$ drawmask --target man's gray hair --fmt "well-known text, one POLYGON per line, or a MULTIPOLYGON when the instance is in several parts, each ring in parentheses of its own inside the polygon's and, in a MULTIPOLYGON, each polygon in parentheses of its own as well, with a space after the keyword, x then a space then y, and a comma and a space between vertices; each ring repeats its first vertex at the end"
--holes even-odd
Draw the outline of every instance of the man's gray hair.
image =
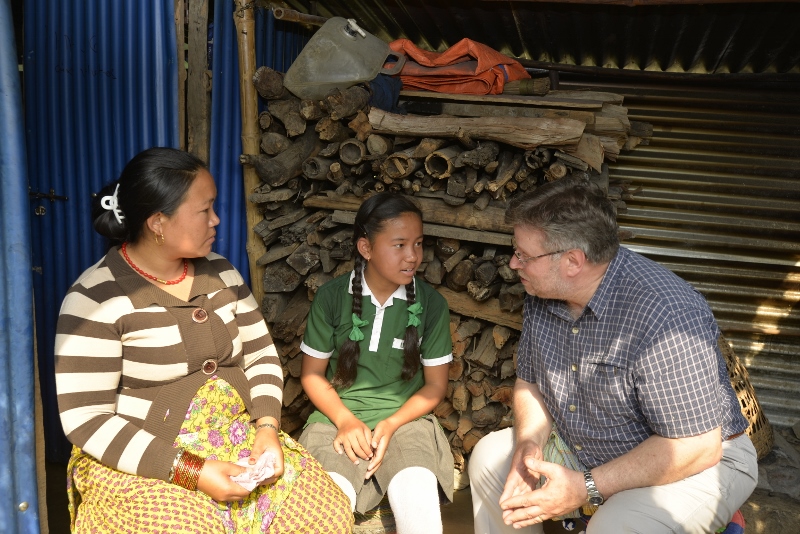
POLYGON ((544 185, 530 192, 516 197, 510 202, 505 215, 506 223, 540 230, 545 236, 545 245, 550 251, 574 249, 581 249, 589 261, 596 264, 610 261, 617 253, 619 246, 619 238, 615 207, 600 188, 594 183, 582 178, 565 178, 544 185))

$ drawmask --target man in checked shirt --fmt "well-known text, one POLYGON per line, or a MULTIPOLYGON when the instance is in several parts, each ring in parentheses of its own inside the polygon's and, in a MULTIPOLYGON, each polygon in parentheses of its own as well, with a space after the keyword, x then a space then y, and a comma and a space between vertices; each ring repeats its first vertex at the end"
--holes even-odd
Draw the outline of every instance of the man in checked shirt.
POLYGON ((476 533, 542 532, 542 522, 582 510, 592 514, 586 533, 710 533, 726 525, 755 488, 757 480, 756 450, 745 432, 748 426, 726 373, 726 366, 717 344, 719 329, 706 300, 687 283, 653 261, 620 246, 614 206, 597 186, 581 179, 561 179, 513 200, 505 217, 514 226, 515 248, 510 266, 518 271, 527 292, 517 359, 517 379, 514 395, 514 427, 489 434, 475 446, 469 465, 476 533), (566 451, 560 462, 550 449, 566 451), (548 482, 537 489, 540 477, 548 482))

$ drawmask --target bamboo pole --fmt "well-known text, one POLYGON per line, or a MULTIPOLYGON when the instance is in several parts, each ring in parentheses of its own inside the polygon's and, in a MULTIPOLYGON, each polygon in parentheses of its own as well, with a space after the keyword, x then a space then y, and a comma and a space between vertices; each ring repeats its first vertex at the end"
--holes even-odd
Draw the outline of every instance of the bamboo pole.
MULTIPOLYGON (((258 96, 252 80, 256 69, 255 46, 255 21, 252 4, 244 0, 235 0, 234 19, 237 35, 240 81, 240 92, 242 127, 242 154, 259 155, 260 133, 258 123, 258 96)), ((247 250, 250 269, 250 286, 256 300, 260 305, 263 299, 263 267, 257 264, 257 259, 265 254, 266 248, 261 238, 252 229, 262 218, 255 205, 246 200, 246 218, 248 227, 247 250)), ((244 194, 246 195, 261 184, 253 166, 242 166, 243 172, 244 194)))

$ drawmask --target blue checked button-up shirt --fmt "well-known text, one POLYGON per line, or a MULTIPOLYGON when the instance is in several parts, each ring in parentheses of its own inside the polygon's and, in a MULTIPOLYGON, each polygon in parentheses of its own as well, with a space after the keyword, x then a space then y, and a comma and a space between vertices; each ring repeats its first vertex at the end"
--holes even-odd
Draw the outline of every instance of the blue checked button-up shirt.
POLYGON ((723 438, 742 432, 748 427, 729 379, 724 360, 717 346, 718 326, 704 298, 683 280, 651 260, 621 247, 597 290, 579 319, 573 320, 564 302, 528 296, 525 303, 523 326, 518 352, 518 377, 539 387, 561 435, 585 465, 591 468, 623 455, 653 434, 671 438, 694 436, 721 426, 723 438))

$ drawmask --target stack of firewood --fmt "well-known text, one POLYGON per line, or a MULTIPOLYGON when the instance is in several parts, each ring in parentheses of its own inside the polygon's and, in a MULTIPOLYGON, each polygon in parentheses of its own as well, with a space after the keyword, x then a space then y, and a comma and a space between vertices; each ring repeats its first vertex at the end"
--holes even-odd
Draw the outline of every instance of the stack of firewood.
MULTIPOLYGON (((262 310, 278 347, 285 370, 283 427, 288 433, 300 428, 313 409, 299 383, 301 364, 300 346, 313 294, 322 284, 352 269, 352 223, 361 201, 373 192, 386 190, 412 195, 422 210, 425 236, 424 255, 418 274, 445 296, 450 306, 454 357, 446 399, 434 410, 450 438, 458 468, 464 468, 464 455, 488 432, 511 424, 510 407, 515 371, 515 357, 525 291, 516 272, 510 268, 512 228, 504 223, 505 203, 515 195, 564 176, 578 175, 597 182, 623 211, 626 199, 635 193, 630 184, 609 179, 605 158, 612 159, 619 150, 648 140, 648 125, 630 125, 618 104, 599 103, 596 113, 538 109, 539 115, 521 116, 506 106, 482 103, 445 107, 448 115, 398 115, 368 106, 369 92, 360 86, 330 93, 321 101, 299 100, 285 90, 281 73, 262 66, 253 81, 269 109, 260 115, 262 155, 241 155, 242 164, 253 165, 263 184, 248 195, 264 216, 253 230, 263 238, 268 250, 256 263, 265 267, 262 310)), ((411 107, 423 108, 426 101, 417 93, 403 95, 411 107)), ((570 102, 561 96, 549 102, 570 102)))

